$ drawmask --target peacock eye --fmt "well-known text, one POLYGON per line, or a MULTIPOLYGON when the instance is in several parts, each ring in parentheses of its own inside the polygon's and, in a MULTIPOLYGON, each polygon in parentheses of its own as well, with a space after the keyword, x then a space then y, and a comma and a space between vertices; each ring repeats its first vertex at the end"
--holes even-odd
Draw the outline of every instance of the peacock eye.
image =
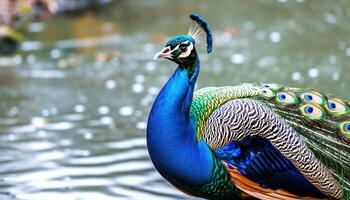
POLYGON ((289 92, 280 92, 278 93, 277 93, 275 101, 280 104, 283 105, 291 105, 296 104, 300 101, 299 100, 293 93, 289 92))
POLYGON ((261 90, 262 93, 259 95, 265 99, 270 99, 274 97, 275 97, 275 92, 271 90, 267 87, 263 87, 261 90))
POLYGON ((269 88, 274 91, 278 91, 282 89, 283 89, 284 86, 279 84, 271 83, 269 84, 263 84, 262 88, 263 87, 269 88))
POLYGON ((309 114, 311 114, 313 112, 314 108, 310 106, 305 106, 304 109, 305 112, 309 114))
POLYGON ((186 52, 187 50, 187 45, 185 44, 181 44, 179 47, 179 48, 182 52, 186 52))
POLYGON ((349 113, 350 111, 349 107, 341 100, 336 98, 332 98, 334 99, 329 99, 326 105, 325 104, 325 109, 327 110, 330 115, 338 117, 336 116, 339 116, 344 115, 349 113))
POLYGON ((345 121, 341 123, 338 126, 338 128, 340 132, 346 141, 350 143, 350 121, 345 121))
POLYGON ((344 124, 344 130, 348 132, 350 132, 350 123, 346 123, 348 124, 344 124))
POLYGON ((312 103, 314 104, 323 105, 325 102, 326 101, 322 95, 316 92, 305 92, 300 95, 301 100, 306 103, 312 103))
POLYGON ((325 115, 324 112, 320 106, 316 104, 302 104, 299 108, 299 110, 303 116, 307 118, 307 119, 316 120, 321 120, 323 119, 325 115))

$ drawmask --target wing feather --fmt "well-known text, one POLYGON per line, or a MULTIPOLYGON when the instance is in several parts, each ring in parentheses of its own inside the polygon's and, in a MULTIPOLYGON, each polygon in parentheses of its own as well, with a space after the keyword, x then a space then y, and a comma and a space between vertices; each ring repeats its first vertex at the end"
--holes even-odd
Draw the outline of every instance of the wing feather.
POLYGON ((286 191, 281 189, 273 190, 261 187, 261 186, 247 178, 241 174, 235 169, 231 169, 226 165, 228 171, 231 177, 232 184, 233 183, 234 183, 236 187, 248 194, 256 198, 267 200, 315 200, 318 198, 308 197, 301 197, 290 193, 286 191))
MULTIPOLYGON (((231 129, 236 129, 240 134, 234 136, 236 140, 242 140, 242 131, 251 131, 252 127, 260 126, 260 121, 248 124, 245 121, 242 125, 238 119, 232 120, 227 120, 227 116, 231 116, 229 112, 223 111, 224 120, 218 121, 216 125, 209 120, 214 112, 228 102, 237 99, 249 99, 259 102, 282 118, 285 124, 294 130, 294 134, 307 146, 307 153, 311 152, 314 156, 316 160, 324 165, 323 169, 327 169, 335 178, 338 182, 343 191, 343 199, 350 199, 350 124, 350 101, 343 100, 331 95, 325 95, 314 89, 309 89, 289 88, 282 85, 275 84, 255 83, 253 84, 245 84, 234 86, 204 88, 196 92, 191 109, 191 113, 197 124, 197 140, 205 140, 214 150, 227 144, 232 140, 232 136, 231 129), (214 130, 218 130, 222 134, 214 133, 211 134, 205 133, 208 128, 214 130), (314 110, 318 110, 317 115, 312 115, 305 112, 310 110, 310 106, 314 110), (221 126, 231 122, 230 126, 221 126), (333 109, 335 104, 338 109, 333 109), (243 125, 248 126, 243 129, 243 125)), ((261 130, 273 130, 282 124, 271 124, 270 127, 262 127, 261 130)), ((280 168, 283 163, 275 162, 271 167, 280 168)), ((279 137, 275 136, 270 136, 269 140, 273 142, 279 137)), ((296 149, 291 148, 290 152, 299 153, 296 149)), ((277 149, 284 147, 281 144, 277 149)), ((244 119, 246 116, 239 116, 244 119)), ((262 117, 267 117, 263 113, 262 117)), ((303 161, 298 164, 302 165, 303 161)))

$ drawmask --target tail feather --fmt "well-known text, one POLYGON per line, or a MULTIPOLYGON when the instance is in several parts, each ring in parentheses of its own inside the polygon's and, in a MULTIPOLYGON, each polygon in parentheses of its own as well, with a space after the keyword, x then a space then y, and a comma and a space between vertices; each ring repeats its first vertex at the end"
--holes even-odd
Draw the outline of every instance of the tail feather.
MULTIPOLYGON (((268 106, 285 119, 301 136, 319 160, 325 164, 329 168, 330 168, 333 175, 343 187, 344 195, 343 199, 350 199, 350 144, 344 136, 339 128, 339 124, 350 120, 350 112, 348 106, 344 104, 344 112, 338 115, 329 112, 326 108, 328 103, 331 102, 326 96, 319 93, 320 97, 325 97, 324 99, 320 100, 322 106, 320 106, 321 110, 325 114, 320 118, 311 120, 298 109, 303 103, 301 98, 300 100, 300 94, 305 93, 305 90, 294 88, 283 88, 278 91, 271 91, 277 93, 276 95, 283 92, 292 93, 299 98, 299 102, 291 105, 282 105, 272 99, 263 98, 262 101, 268 106)), ((347 101, 341 100, 339 102, 345 102, 347 101)))

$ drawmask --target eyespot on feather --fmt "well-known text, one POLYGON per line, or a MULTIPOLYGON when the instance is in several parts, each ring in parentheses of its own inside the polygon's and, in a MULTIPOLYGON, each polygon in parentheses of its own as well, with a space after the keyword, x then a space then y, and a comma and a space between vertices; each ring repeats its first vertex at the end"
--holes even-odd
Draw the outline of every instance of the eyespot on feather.
POLYGON ((312 103, 320 105, 324 105, 326 101, 326 100, 322 95, 317 92, 313 92, 309 91, 311 92, 305 92, 301 94, 300 95, 301 100, 306 103, 312 103))
POLYGON ((269 88, 274 91, 278 91, 283 89, 285 87, 283 85, 274 83, 270 83, 268 84, 263 84, 262 87, 266 87, 269 88))
POLYGON ((342 99, 336 98, 331 98, 333 99, 328 99, 328 100, 324 106, 325 110, 332 116, 338 117, 346 114, 350 114, 350 110, 346 103, 341 100, 342 99))
POLYGON ((269 100, 275 97, 276 95, 276 93, 272 90, 266 87, 265 88, 261 88, 261 93, 262 94, 258 95, 265 99, 269 100))
POLYGON ((293 93, 289 92, 278 92, 275 99, 276 103, 283 105, 291 105, 299 103, 299 100, 293 93))
POLYGON ((320 120, 324 119, 325 115, 324 110, 319 105, 315 104, 311 104, 307 103, 308 104, 302 104, 299 108, 300 113, 307 119, 312 120, 320 120))
POLYGON ((349 143, 350 143, 350 121, 346 121, 339 123, 338 128, 339 131, 344 139, 349 143))

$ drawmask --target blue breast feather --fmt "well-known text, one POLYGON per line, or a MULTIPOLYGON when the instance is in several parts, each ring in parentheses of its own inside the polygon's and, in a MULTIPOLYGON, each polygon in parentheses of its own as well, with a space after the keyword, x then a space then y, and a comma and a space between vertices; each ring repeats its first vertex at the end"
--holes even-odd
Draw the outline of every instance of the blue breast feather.
POLYGON ((316 188, 296 169, 294 165, 281 154, 268 140, 255 136, 249 136, 240 141, 235 141, 216 150, 216 155, 229 165, 229 167, 235 168, 243 175, 263 187, 273 189, 283 189, 300 196, 310 196, 322 198, 327 197, 316 188))

